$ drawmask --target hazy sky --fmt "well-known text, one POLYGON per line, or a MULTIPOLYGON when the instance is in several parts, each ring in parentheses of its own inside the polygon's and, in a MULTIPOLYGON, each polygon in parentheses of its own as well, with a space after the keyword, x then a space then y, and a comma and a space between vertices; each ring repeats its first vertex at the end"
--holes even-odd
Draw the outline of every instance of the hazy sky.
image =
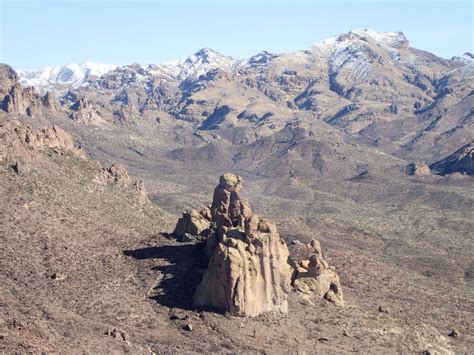
POLYGON ((346 32, 353 28, 370 28, 380 31, 403 31, 414 47, 427 50, 443 57, 449 57, 473 50, 473 6, 470 0, 435 1, 419 0, 382 1, 378 0, 342 1, 278 0, 204 1, 200 0, 134 1, 109 0, 81 1, 77 0, 45 1, 0 0, 0 34, 0 62, 7 62, 17 69, 33 68, 56 64, 88 61, 118 64, 137 62, 142 64, 155 63, 186 57, 203 47, 209 47, 236 58, 248 57, 262 50, 267 50, 278 53, 307 48, 327 37, 346 32))

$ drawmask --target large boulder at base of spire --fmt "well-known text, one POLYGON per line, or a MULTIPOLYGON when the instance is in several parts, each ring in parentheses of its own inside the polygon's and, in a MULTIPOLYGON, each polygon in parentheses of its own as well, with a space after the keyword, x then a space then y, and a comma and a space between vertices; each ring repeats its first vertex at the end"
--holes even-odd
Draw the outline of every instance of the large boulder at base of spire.
POLYGON ((290 245, 292 253, 291 259, 294 266, 293 281, 293 286, 298 293, 309 300, 314 301, 324 298, 329 301, 339 306, 344 307, 345 305, 339 278, 334 267, 330 266, 324 258, 321 249, 319 241, 314 239, 307 245, 297 241, 293 241, 290 245))

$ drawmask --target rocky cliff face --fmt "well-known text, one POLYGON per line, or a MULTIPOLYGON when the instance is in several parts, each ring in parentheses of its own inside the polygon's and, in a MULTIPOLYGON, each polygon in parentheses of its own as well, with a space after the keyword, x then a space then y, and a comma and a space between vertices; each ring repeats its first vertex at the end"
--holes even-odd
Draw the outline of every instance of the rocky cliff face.
POLYGON ((0 81, 1 85, 0 90, 0 107, 4 112, 22 115, 26 115, 30 117, 42 114, 44 109, 55 109, 57 105, 56 100, 49 94, 42 96, 37 93, 34 87, 31 86, 23 88, 19 82, 19 78, 16 72, 9 66, 5 64, 0 64, 0 81))

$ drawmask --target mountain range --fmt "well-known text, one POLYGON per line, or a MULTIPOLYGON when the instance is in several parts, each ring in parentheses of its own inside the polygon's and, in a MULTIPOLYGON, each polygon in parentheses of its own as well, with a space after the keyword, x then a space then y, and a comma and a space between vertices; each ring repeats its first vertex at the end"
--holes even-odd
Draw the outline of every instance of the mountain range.
MULTIPOLYGON (((175 79, 182 80, 203 75, 213 69, 218 69, 224 71, 235 72, 246 66, 263 66, 279 55, 264 51, 255 55, 248 59, 238 60, 215 51, 209 48, 203 48, 189 57, 182 60, 178 60, 161 64, 155 64, 141 65, 142 69, 150 71, 161 72, 175 79)), ((18 70, 21 79, 21 83, 25 86, 34 86, 38 89, 58 93, 87 84, 87 81, 97 78, 119 67, 118 65, 89 62, 84 62, 79 64, 74 63, 54 66, 31 70, 18 70)), ((369 37, 379 45, 387 48, 397 48, 401 42, 408 42, 401 32, 385 33, 379 33, 373 30, 352 30, 349 34, 359 34, 365 37, 369 37)), ((450 60, 463 64, 471 64, 474 60, 474 56, 467 52, 460 56, 455 56, 450 60)), ((337 42, 337 35, 313 46, 323 49, 332 43, 337 42)), ((330 49, 334 51, 335 47, 330 49)))
MULTIPOLYGON (((88 63, 48 68, 44 70, 19 72, 21 84, 35 85, 40 90, 49 90, 57 96, 62 107, 75 122, 88 125, 123 122, 145 121, 176 122, 198 132, 212 132, 231 144, 245 145, 284 129, 288 124, 302 126, 308 129, 328 131, 347 142, 364 145, 405 160, 433 163, 446 157, 471 142, 473 137, 474 61, 471 53, 448 60, 411 47, 403 32, 379 32, 367 30, 357 30, 327 39, 305 50, 277 55, 265 51, 245 60, 237 60, 206 48, 181 61, 162 64, 113 66, 88 63)), ((212 134, 205 142, 212 143, 212 134)))

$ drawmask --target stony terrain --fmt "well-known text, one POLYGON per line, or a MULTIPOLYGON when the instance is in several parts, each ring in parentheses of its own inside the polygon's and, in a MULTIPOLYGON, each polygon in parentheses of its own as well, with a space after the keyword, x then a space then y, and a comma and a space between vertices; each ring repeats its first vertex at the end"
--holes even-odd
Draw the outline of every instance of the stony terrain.
MULTIPOLYGON (((300 52, 277 55, 262 53, 246 61, 237 61, 206 49, 173 67, 132 65, 115 69, 75 87, 60 88, 51 94, 20 86, 18 76, 9 66, 0 65, 0 210, 0 284, 0 353, 107 353, 270 352, 469 354, 473 346, 474 300, 474 190, 472 182, 472 106, 473 74, 471 56, 446 60, 412 47, 401 33, 380 34, 369 31, 352 31, 300 52), (236 317, 229 313, 196 309, 192 300, 207 264, 202 264, 203 246, 191 240, 183 243, 171 235, 183 211, 208 206, 218 177, 229 171, 241 175, 246 183, 243 196, 252 202, 252 212, 275 222, 278 232, 291 248, 293 239, 306 244, 319 239, 326 262, 337 270, 346 307, 338 307, 324 299, 315 301, 293 290, 288 295, 288 314, 265 313, 257 317, 236 317)), ((201 218, 192 212, 186 218, 201 218)))

